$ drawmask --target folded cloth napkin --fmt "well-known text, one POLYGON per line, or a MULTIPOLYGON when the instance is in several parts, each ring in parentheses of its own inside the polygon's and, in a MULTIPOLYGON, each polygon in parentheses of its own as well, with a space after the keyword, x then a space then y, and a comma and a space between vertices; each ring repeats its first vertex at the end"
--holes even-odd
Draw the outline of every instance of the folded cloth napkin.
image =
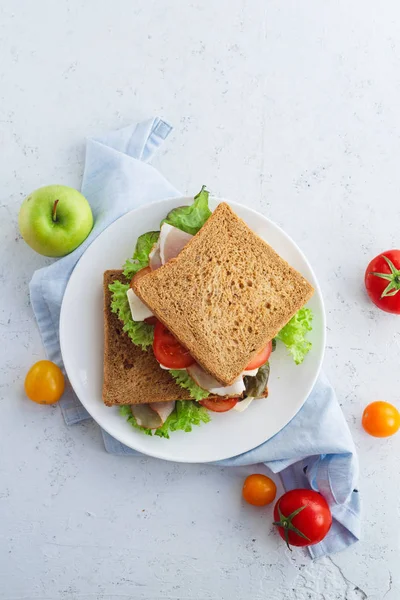
MULTIPOLYGON (((31 301, 48 358, 63 367, 59 341, 59 317, 63 295, 70 275, 80 257, 93 240, 111 223, 126 212, 148 202, 181 195, 161 174, 147 163, 172 129, 165 121, 155 118, 88 140, 82 190, 92 207, 95 224, 91 233, 82 245, 72 253, 48 266, 35 272, 30 284, 31 301)), ((353 440, 332 388, 323 375, 319 380, 300 412, 284 429, 262 445, 237 457, 215 463, 222 466, 239 466, 263 463, 274 472, 280 474, 285 490, 306 487, 321 491, 329 503, 334 520, 331 530, 323 542, 309 548, 312 557, 318 557, 342 550, 360 538, 360 511, 359 494, 355 488, 358 476, 358 463, 353 440)), ((90 417, 72 391, 69 387, 60 402, 65 421, 69 426, 90 417)), ((106 450, 112 454, 138 455, 103 431, 106 450)))

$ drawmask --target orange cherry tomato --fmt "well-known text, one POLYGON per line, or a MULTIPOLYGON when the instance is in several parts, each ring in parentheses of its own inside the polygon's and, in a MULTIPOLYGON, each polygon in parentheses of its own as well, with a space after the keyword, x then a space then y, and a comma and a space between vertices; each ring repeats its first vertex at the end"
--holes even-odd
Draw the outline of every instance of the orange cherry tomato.
POLYGON ((24 386, 26 394, 30 400, 40 404, 52 404, 58 401, 61 397, 64 391, 65 384, 64 375, 58 366, 52 362, 47 360, 41 360, 33 365, 28 372, 26 376, 24 386))
POLYGON ((244 483, 242 493, 244 499, 249 503, 255 506, 264 506, 271 503, 275 499, 277 490, 274 481, 270 478, 262 474, 254 474, 247 477, 244 483))
POLYGON ((389 437, 396 433, 400 427, 400 414, 396 407, 389 403, 382 401, 375 401, 367 406, 364 410, 362 418, 362 425, 365 431, 372 436, 377 437, 389 437))

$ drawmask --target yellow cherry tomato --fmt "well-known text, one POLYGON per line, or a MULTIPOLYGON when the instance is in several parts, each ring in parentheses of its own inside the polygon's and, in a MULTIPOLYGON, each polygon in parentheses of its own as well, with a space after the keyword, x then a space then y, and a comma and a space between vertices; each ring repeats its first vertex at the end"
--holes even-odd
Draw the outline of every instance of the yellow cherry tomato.
POLYGON ((33 365, 28 372, 26 376, 24 386, 26 394, 31 401, 42 404, 52 404, 58 401, 61 397, 64 391, 65 383, 63 374, 59 367, 51 361, 45 360, 41 360, 33 365))
POLYGON ((273 502, 276 496, 276 485, 272 479, 262 474, 254 474, 247 477, 244 483, 242 493, 245 500, 249 503, 256 506, 264 506, 273 502))
POLYGON ((389 403, 382 401, 375 401, 367 406, 364 410, 362 418, 362 425, 365 431, 372 436, 379 437, 389 437, 396 433, 400 427, 400 414, 396 407, 389 403))

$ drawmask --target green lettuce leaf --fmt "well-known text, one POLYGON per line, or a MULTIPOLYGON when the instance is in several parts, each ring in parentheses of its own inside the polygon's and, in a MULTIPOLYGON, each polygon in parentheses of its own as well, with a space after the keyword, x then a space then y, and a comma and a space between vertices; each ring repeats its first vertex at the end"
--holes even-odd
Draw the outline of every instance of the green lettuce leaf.
POLYGON ((186 370, 170 370, 169 372, 175 380, 177 384, 183 388, 188 390, 191 397, 198 401, 202 400, 208 397, 209 393, 196 384, 194 380, 189 375, 186 370))
POLYGON ((194 235, 200 230, 212 213, 211 212, 208 205, 209 194, 204 185, 200 192, 194 198, 192 205, 180 207, 173 209, 161 223, 167 223, 188 233, 194 235))
POLYGON ((192 432, 192 426, 198 426, 202 423, 207 423, 211 420, 207 410, 195 402, 187 401, 177 401, 175 410, 172 413, 162 427, 155 431, 155 435, 159 435, 161 437, 169 437, 168 433, 173 431, 182 430, 186 432, 192 432))
POLYGON ((182 430, 186 432, 191 432, 193 426, 198 426, 211 420, 207 410, 194 402, 188 401, 177 401, 175 409, 167 419, 163 426, 156 430, 152 430, 144 428, 138 425, 131 411, 130 406, 122 406, 119 413, 124 416, 131 425, 149 435, 155 435, 161 437, 169 438, 170 433, 178 430, 182 430))
POLYGON ((123 274, 128 278, 132 278, 134 274, 143 268, 147 267, 149 263, 149 254, 154 244, 158 241, 160 231, 152 231, 142 235, 138 238, 132 259, 128 259, 123 266, 123 274))
POLYGON ((134 344, 141 346, 143 350, 152 344, 154 335, 154 328, 150 325, 144 322, 137 322, 133 321, 127 296, 127 292, 129 288, 129 283, 125 284, 117 280, 110 284, 108 289, 112 292, 111 311, 117 314, 118 318, 124 323, 123 329, 128 335, 134 344))
POLYGON ((276 338, 284 343, 292 356, 296 364, 301 364, 312 346, 311 342, 306 339, 307 332, 312 330, 312 326, 313 312, 308 308, 301 308, 278 334, 276 338))
POLYGON ((256 375, 257 376, 244 376, 244 382, 246 390, 245 397, 250 397, 259 398, 264 392, 267 386, 270 372, 270 367, 269 362, 267 362, 260 367, 256 375))

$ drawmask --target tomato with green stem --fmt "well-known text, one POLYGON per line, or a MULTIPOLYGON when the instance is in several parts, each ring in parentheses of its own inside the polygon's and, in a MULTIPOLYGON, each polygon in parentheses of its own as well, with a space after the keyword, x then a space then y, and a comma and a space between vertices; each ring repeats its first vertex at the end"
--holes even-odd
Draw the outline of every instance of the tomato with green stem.
POLYGON ((328 505, 324 497, 318 492, 307 489, 296 489, 285 493, 276 503, 274 509, 274 525, 277 526, 279 534, 285 541, 288 547, 293 546, 309 546, 318 543, 324 539, 330 529, 332 522, 332 516, 328 505))
POLYGON ((365 287, 370 298, 374 304, 384 311, 395 314, 400 314, 400 250, 394 249, 382 253, 374 258, 369 264, 365 273, 365 287))

